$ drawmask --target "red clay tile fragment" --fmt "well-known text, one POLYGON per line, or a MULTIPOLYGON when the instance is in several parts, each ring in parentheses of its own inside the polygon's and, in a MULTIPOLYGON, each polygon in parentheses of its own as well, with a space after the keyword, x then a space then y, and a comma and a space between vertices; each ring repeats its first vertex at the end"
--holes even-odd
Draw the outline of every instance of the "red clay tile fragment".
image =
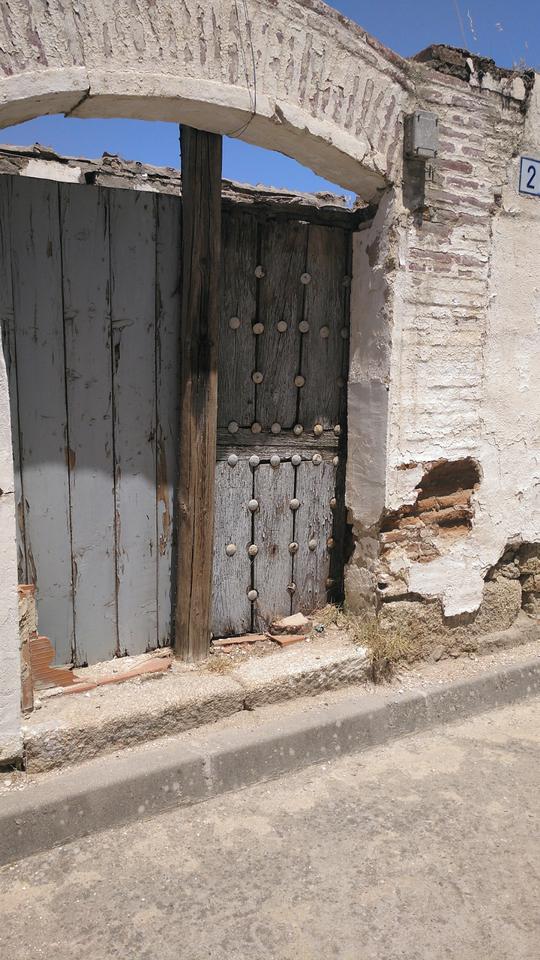
POLYGON ((283 634, 277 635, 267 634, 267 638, 277 643, 282 647, 288 646, 292 644, 300 642, 304 640, 304 635, 300 634, 283 634))
POLYGON ((96 689, 97 683, 93 681, 81 681, 76 683, 71 686, 63 688, 62 693, 64 695, 71 694, 88 692, 89 690, 96 689))
POLYGON ((51 665, 55 655, 51 641, 45 636, 37 636, 30 639, 29 644, 29 654, 33 684, 35 689, 44 689, 57 686, 68 687, 76 684, 78 679, 71 670, 64 667, 51 665))
POLYGON ((214 638, 211 644, 215 647, 221 647, 221 648, 239 644, 246 644, 254 643, 258 641, 265 640, 266 636, 262 634, 246 634, 246 635, 223 638, 214 638))
POLYGON ((99 678, 97 678, 95 682, 97 686, 107 685, 121 682, 146 674, 164 672, 170 668, 172 663, 172 659, 160 658, 152 658, 125 672, 99 678))

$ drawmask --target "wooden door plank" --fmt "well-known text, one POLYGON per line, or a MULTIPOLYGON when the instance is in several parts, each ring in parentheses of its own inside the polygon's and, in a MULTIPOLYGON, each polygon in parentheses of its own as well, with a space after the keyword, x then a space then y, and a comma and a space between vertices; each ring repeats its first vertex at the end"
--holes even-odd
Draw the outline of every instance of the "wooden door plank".
POLYGON ((208 655, 210 636, 214 520, 214 496, 217 422, 217 363, 220 305, 221 246, 221 175, 222 141, 220 136, 182 126, 181 135, 183 204, 182 257, 182 296, 181 413, 178 512, 179 522, 176 605, 175 616, 175 648, 178 655, 188 661, 201 659, 208 655))
POLYGON ((294 381, 299 371, 300 343, 304 335, 299 329, 302 313, 304 286, 301 281, 305 268, 308 228, 306 224, 288 221, 269 221, 263 227, 261 247, 261 264, 266 274, 260 281, 258 319, 264 325, 264 332, 257 337, 257 352, 255 365, 264 378, 256 393, 256 419, 262 426, 262 430, 269 430, 275 422, 283 429, 291 429, 297 421, 297 388, 294 381), (288 325, 282 333, 278 328, 278 323, 288 325))
POLYGON ((296 586, 292 604, 293 612, 301 612, 307 614, 325 605, 327 601, 327 582, 330 566, 330 554, 328 543, 332 531, 333 515, 330 503, 334 495, 336 469, 329 460, 318 463, 303 460, 296 469, 296 497, 300 502, 300 506, 296 513, 295 539, 298 544, 298 550, 294 558, 293 575, 296 586))
POLYGON ((256 317, 256 286, 258 282, 254 272, 257 266, 257 221, 253 214, 235 210, 229 210, 222 213, 222 278, 219 349, 218 427, 226 429, 233 420, 242 427, 250 427, 255 418, 255 384, 252 378, 255 367, 255 358, 257 338, 251 331, 256 317))
POLYGON ((173 577, 172 564, 175 505, 178 471, 179 387, 179 356, 181 295, 180 290, 181 248, 181 202, 178 197, 157 196, 156 277, 156 394, 157 462, 157 592, 158 642, 160 646, 171 645, 173 637, 173 577))
POLYGON ((96 662, 112 658, 118 651, 115 575, 115 520, 113 447, 108 215, 106 194, 103 188, 61 184, 60 198, 66 369, 66 389, 69 423, 70 500, 71 504, 76 664, 96 662))
POLYGON ((56 663, 71 661, 74 637, 71 558, 68 459, 68 427, 66 413, 61 265, 58 198, 58 185, 45 180, 14 178, 12 193, 13 286, 19 390, 19 409, 21 453, 25 508, 25 525, 29 581, 35 583, 40 632, 50 638, 55 650, 56 663))
POLYGON ((346 309, 348 288, 344 284, 348 261, 348 234, 344 229, 313 225, 309 226, 309 237, 306 270, 311 279, 305 288, 304 318, 309 324, 309 331, 304 335, 302 345, 301 373, 306 383, 299 391, 299 419, 310 433, 316 424, 321 424, 326 429, 332 428, 339 422, 340 402, 345 390, 341 362, 344 345, 344 334, 348 334, 348 318, 346 309))
POLYGON ((294 496, 294 468, 290 462, 282 462, 277 468, 261 463, 254 471, 254 497, 258 503, 258 509, 254 514, 254 541, 258 547, 258 553, 255 559, 254 570, 255 577, 254 582, 258 595, 255 605, 255 629, 261 632, 268 629, 273 619, 287 615, 291 612, 291 596, 287 588, 291 582, 292 570, 292 557, 288 546, 293 542, 294 512, 290 506, 294 496))
POLYGON ((18 385, 16 362, 16 343, 14 323, 14 308, 12 283, 11 216, 11 197, 13 178, 8 176, 0 176, 0 320, 2 336, 2 343, 9 393, 12 447, 13 453, 15 506, 16 511, 17 549, 18 579, 19 583, 27 583, 27 575, 22 479, 19 438, 18 385))
POLYGON ((120 653, 133 655, 155 647, 157 642, 156 445, 155 329, 155 197, 149 193, 124 190, 110 192, 111 301, 116 518, 118 631, 120 653))
POLYGON ((216 464, 213 586, 211 630, 215 637, 239 635, 246 633, 251 629, 252 612, 251 603, 247 595, 252 583, 252 562, 248 554, 248 548, 251 543, 252 531, 252 515, 248 506, 252 491, 252 475, 248 460, 244 459, 231 466, 226 460, 216 464), (236 550, 232 554, 232 545, 236 550))

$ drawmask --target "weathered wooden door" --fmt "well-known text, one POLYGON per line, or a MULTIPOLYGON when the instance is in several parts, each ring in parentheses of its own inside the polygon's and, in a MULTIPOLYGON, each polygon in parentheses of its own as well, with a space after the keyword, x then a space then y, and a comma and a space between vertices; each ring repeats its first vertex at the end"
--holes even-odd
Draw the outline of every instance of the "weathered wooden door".
POLYGON ((217 637, 265 630, 274 618, 298 611, 311 612, 339 593, 342 570, 344 522, 343 491, 346 416, 345 385, 348 361, 350 233, 342 228, 284 218, 254 216, 250 211, 226 210, 223 219, 223 292, 220 342, 218 436, 214 561, 213 632, 217 637))
MULTIPOLYGON (((172 555, 179 434, 180 245, 182 204, 179 196, 3 175, 0 179, 0 318, 10 391, 15 471, 20 581, 35 583, 40 629, 55 645, 57 662, 93 663, 116 655, 133 654, 172 642, 172 555)), ((345 451, 345 372, 347 360, 349 227, 321 223, 312 209, 310 224, 277 204, 277 211, 224 201, 223 259, 213 627, 216 636, 264 628, 274 616, 324 604, 330 578, 339 591, 343 527, 342 481, 345 451)))

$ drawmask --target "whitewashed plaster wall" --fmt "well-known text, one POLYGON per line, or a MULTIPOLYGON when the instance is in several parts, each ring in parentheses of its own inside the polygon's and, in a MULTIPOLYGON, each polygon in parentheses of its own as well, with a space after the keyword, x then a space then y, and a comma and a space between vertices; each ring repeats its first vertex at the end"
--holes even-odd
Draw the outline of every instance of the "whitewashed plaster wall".
MULTIPOLYGON (((17 758, 22 751, 21 718, 20 656, 18 620, 17 567, 15 516, 15 501, 9 399, 6 370, 3 353, 0 357, 0 763, 17 758)), ((5 283, 5 278, 0 265, 0 282, 5 283)), ((3 253, 0 244, 0 258, 3 253)))
POLYGON ((431 180, 427 185, 422 222, 418 225, 403 211, 398 215, 397 272, 393 287, 394 294, 385 505, 388 512, 415 501, 425 463, 471 457, 479 464, 481 481, 473 499, 474 517, 470 533, 450 545, 430 563, 411 562, 398 545, 385 565, 400 579, 401 587, 393 592, 439 598, 446 616, 475 611, 481 604, 486 573, 500 558, 508 542, 540 542, 540 279, 540 199, 518 196, 519 153, 540 154, 540 92, 538 79, 526 113, 522 108, 522 89, 500 96, 488 90, 442 75, 431 75, 429 91, 424 88, 423 104, 440 116, 441 145, 431 180))

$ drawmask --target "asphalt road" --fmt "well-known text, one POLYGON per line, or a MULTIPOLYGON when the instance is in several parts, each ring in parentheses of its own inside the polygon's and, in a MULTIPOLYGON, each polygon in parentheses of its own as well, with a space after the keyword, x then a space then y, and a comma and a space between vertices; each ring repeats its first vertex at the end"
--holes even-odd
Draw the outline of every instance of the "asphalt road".
POLYGON ((0 870, 0 957, 4 960, 63 960, 67 958, 141 960, 331 960, 540 960, 540 701, 534 700, 353 757, 150 820, 100 834, 0 870))

